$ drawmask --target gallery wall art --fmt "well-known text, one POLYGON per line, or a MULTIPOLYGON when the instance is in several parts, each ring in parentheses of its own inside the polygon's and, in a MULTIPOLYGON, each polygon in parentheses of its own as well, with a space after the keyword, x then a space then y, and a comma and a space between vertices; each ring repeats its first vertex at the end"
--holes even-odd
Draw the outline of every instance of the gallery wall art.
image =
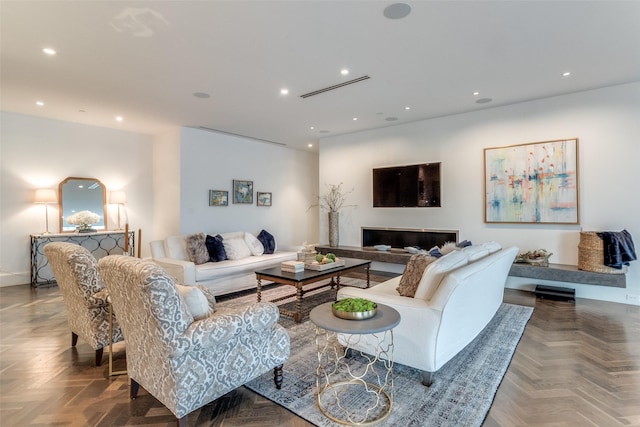
POLYGON ((485 223, 532 223, 579 224, 578 146, 578 138, 556 140, 484 149, 485 188, 485 223))
POLYGON ((228 206, 228 191, 218 190, 209 190, 209 206, 228 206))
POLYGON ((233 203, 238 204, 253 204, 253 181, 243 180, 233 180, 233 203))

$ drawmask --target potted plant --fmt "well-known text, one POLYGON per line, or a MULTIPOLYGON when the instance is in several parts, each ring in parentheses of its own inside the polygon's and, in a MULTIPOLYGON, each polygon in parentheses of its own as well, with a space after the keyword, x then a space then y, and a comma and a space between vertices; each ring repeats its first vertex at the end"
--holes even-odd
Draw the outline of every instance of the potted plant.
POLYGON ((332 247, 337 247, 339 242, 339 210, 343 207, 352 207, 356 205, 345 205, 346 200, 346 196, 354 191, 353 187, 350 191, 344 191, 342 188, 343 183, 336 184, 325 184, 327 188, 327 192, 317 197, 317 203, 310 206, 310 208, 318 206, 328 211, 329 229, 329 245, 332 247))

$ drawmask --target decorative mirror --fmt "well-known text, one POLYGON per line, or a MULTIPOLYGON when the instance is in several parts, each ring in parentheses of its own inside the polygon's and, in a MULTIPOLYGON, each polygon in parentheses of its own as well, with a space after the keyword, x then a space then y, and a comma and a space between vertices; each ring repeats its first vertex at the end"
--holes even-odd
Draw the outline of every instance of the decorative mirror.
MULTIPOLYGON (((106 211, 106 188, 98 179, 90 178, 68 177, 59 184, 59 196, 60 228, 60 232, 85 231, 98 231, 107 229, 106 211), (66 221, 73 215, 84 211, 88 211, 96 215, 98 220, 91 219, 90 223, 81 224, 80 221, 75 221, 72 216, 72 224, 66 221)), ((84 215, 90 218, 94 215, 84 215)))

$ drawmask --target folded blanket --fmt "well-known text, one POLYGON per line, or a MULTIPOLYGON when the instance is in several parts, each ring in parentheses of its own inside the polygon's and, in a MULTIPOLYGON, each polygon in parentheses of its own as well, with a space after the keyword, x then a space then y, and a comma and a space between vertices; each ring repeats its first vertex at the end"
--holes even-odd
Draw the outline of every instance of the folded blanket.
POLYGON ((612 268, 621 269, 625 265, 629 266, 629 261, 633 261, 637 259, 633 242, 631 235, 626 229, 619 232, 597 232, 598 236, 603 239, 604 247, 604 259, 603 264, 612 268))

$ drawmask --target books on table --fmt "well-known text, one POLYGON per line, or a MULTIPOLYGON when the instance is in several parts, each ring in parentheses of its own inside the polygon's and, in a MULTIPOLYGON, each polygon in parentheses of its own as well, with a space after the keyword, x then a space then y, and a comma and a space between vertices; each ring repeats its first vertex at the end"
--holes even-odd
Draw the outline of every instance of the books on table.
POLYGON ((298 261, 286 261, 281 263, 281 269, 282 271, 295 273, 304 271, 304 262, 298 261))

